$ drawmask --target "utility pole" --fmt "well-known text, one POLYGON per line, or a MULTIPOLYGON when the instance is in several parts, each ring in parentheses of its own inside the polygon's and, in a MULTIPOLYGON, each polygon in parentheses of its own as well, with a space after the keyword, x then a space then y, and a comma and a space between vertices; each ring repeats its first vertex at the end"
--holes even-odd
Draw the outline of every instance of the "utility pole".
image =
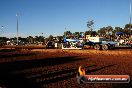
POLYGON ((129 22, 130 26, 129 25, 130 32, 130 37, 131 35, 131 14, 132 16, 131 12, 132 14, 131 9, 131 0, 130 1, 130 24, 129 22))
POLYGON ((18 44, 18 13, 16 13, 17 21, 17 46, 18 44))

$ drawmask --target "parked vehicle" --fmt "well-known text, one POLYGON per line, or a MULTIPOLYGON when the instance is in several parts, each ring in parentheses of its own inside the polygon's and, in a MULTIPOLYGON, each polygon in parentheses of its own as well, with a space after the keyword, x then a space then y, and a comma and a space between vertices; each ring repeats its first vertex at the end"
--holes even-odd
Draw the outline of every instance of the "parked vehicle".
POLYGON ((46 48, 49 49, 50 48, 54 48, 55 46, 53 41, 48 41, 46 44, 46 48))

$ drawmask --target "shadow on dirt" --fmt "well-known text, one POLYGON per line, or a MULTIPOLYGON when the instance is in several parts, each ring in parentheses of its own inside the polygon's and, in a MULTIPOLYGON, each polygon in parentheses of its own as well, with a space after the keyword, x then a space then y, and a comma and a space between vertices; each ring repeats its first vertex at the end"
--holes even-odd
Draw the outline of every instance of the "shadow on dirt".
MULTIPOLYGON (((76 68, 73 69, 65 70, 54 72, 48 74, 44 74, 40 76, 37 76, 30 79, 34 79, 32 80, 36 79, 40 79, 38 83, 40 85, 48 84, 56 82, 61 81, 75 77, 75 79, 78 74, 78 68, 74 69, 76 68)), ((94 68, 94 69, 86 71, 87 72, 92 73, 90 72, 95 72, 105 68, 107 68, 115 65, 110 65, 104 66, 100 68, 96 68, 96 65, 93 65, 85 67, 86 69, 93 68, 94 68)))
POLYGON ((28 60, 19 61, 11 62, 1 63, 0 66, 0 70, 4 70, 3 71, 5 70, 9 72, 10 71, 20 71, 21 70, 34 68, 39 67, 52 66, 60 64, 70 63, 75 61, 82 60, 80 58, 76 58, 75 56, 71 57, 65 57, 51 58, 42 59, 28 60))
POLYGON ((112 84, 112 88, 132 88, 132 81, 131 79, 129 83, 114 83, 112 84))
POLYGON ((114 66, 114 63, 113 65, 109 65, 97 68, 96 68, 89 70, 86 71, 86 74, 89 73, 87 74, 98 71, 99 70, 100 70, 110 67, 114 66))
MULTIPOLYGON (((42 73, 36 72, 34 77, 31 73, 30 75, 32 76, 29 78, 26 77, 26 73, 12 73, 17 71, 18 72, 22 70, 28 69, 32 69, 38 67, 42 68, 48 66, 52 66, 61 64, 70 63, 74 63, 76 61, 83 60, 79 58, 72 56, 74 57, 65 57, 53 58, 41 59, 37 60, 21 61, 11 62, 5 63, 1 63, 0 66, 0 72, 1 70, 0 77, 0 82, 3 84, 0 84, 0 85, 5 86, 8 88, 40 88, 44 85, 57 82, 60 81, 66 80, 71 78, 76 77, 76 76, 78 72, 78 68, 73 68, 58 70, 53 70, 52 72, 48 73, 42 73)), ((93 65, 85 67, 86 69, 93 68, 93 69, 85 71, 87 72, 85 73, 90 73, 94 72, 107 68, 114 66, 115 65, 111 65, 103 66, 99 68, 96 67, 96 65, 93 65)), ((120 88, 124 88, 125 87, 121 87, 125 85, 125 84, 117 85, 119 84, 112 84, 113 88, 117 88, 119 86, 120 88)), ((126 88, 129 88, 127 84, 126 84, 126 88)), ((29 73, 28 74, 29 76, 29 73)))
MULTIPOLYGON (((56 82, 68 79, 75 77, 76 77, 76 76, 78 73, 78 68, 72 68, 74 69, 70 69, 58 71, 54 71, 47 74, 42 74, 41 76, 37 76, 30 79, 40 79, 38 84, 42 85, 56 82), (41 79, 45 79, 46 80, 41 80, 41 79)), ((95 67, 97 65, 90 65, 92 66, 87 66, 87 68, 95 67)))
POLYGON ((28 56, 35 55, 35 53, 24 53, 26 54, 16 53, 15 54, 13 53, 11 54, 6 54, 0 55, 0 58, 10 58, 15 57, 28 56))
POLYGON ((1 49, 0 52, 15 52, 17 50, 13 49, 1 49))
MULTIPOLYGON (((2 81, 3 85, 4 85, 8 88, 41 88, 40 85, 37 84, 35 80, 27 79, 24 74, 14 73, 12 73, 17 71, 18 72, 25 69, 32 69, 37 67, 41 67, 52 66, 61 64, 70 63, 76 61, 81 60, 81 59, 74 57, 60 57, 58 58, 53 58, 41 59, 37 60, 23 61, 9 62, 5 63, 1 63, 0 66, 0 81, 2 81)), ((0 85, 2 85, 1 83, 0 85)))
POLYGON ((35 53, 28 52, 26 51, 28 53, 20 53, 22 52, 14 49, 1 49, 0 52, 0 58, 10 58, 15 57, 13 58, 17 57, 15 58, 23 56, 28 56, 35 55, 35 53))

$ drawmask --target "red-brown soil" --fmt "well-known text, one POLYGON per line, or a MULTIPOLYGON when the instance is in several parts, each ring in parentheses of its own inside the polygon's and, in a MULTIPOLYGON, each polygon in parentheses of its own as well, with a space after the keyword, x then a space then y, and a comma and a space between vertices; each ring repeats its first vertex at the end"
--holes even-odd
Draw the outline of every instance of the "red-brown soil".
POLYGON ((24 50, 17 50, 17 51, 13 49, 12 50, 8 49, 2 49, 4 50, 0 50, 0 86, 2 86, 6 88, 131 88, 132 86, 132 82, 128 83, 99 83, 79 84, 77 82, 76 75, 78 71, 78 68, 80 65, 86 68, 86 74, 95 75, 130 75, 131 78, 132 76, 132 49, 118 49, 106 51, 101 51, 89 49, 90 50, 71 50, 51 49, 44 49, 24 50))

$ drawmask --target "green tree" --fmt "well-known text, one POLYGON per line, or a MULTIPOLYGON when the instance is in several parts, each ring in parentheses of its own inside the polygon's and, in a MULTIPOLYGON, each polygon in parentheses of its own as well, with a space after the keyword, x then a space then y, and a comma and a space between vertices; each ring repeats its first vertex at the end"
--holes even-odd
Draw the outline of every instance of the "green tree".
POLYGON ((113 28, 111 26, 107 26, 106 29, 106 34, 110 35, 111 33, 112 35, 113 28))
POLYGON ((88 21, 87 24, 88 29, 91 29, 88 31, 93 31, 94 23, 94 21, 92 20, 90 21, 88 21))
POLYGON ((64 34, 64 36, 68 37, 72 35, 71 31, 65 31, 64 34))
POLYGON ((0 45, 5 45, 7 40, 10 40, 8 38, 4 37, 0 37, 0 45))
POLYGON ((113 34, 115 34, 117 32, 123 32, 123 29, 120 27, 115 27, 115 30, 113 30, 113 34))
POLYGON ((27 41, 27 39, 26 38, 18 37, 19 40, 26 43, 27 41))
POLYGON ((85 35, 89 35, 93 36, 97 35, 97 32, 95 31, 85 31, 85 35))
POLYGON ((91 35, 92 34, 91 31, 85 31, 85 35, 91 35))
POLYGON ((98 35, 103 36, 101 35, 106 35, 107 30, 106 27, 102 27, 104 28, 99 28, 101 29, 97 31, 98 35))
POLYGON ((27 39, 28 43, 33 44, 34 42, 34 38, 32 36, 28 36, 27 39))
POLYGON ((45 37, 41 36, 35 36, 35 42, 44 42, 45 37))
POLYGON ((62 42, 63 38, 63 36, 57 36, 57 38, 58 42, 62 42))
POLYGON ((127 24, 126 23, 125 28, 130 28, 128 29, 132 28, 132 24, 127 24))
POLYGON ((126 24, 124 28, 124 33, 127 34, 127 35, 132 33, 132 29, 131 31, 132 27, 132 24, 126 24))
POLYGON ((79 32, 78 32, 74 32, 73 35, 77 37, 78 39, 80 34, 79 32))
POLYGON ((49 37, 49 40, 53 40, 53 35, 49 35, 48 39, 49 37))
POLYGON ((92 36, 96 36, 97 34, 97 32, 96 31, 92 31, 92 36))

